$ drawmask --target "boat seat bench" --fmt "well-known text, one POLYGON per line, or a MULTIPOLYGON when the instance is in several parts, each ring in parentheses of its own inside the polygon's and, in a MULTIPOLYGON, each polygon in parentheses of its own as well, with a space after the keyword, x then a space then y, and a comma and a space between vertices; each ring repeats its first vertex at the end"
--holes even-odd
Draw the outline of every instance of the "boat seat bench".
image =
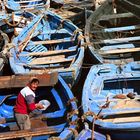
POLYGON ((38 136, 43 135, 54 134, 62 131, 60 130, 63 128, 56 128, 58 129, 51 127, 42 127, 40 128, 36 128, 28 130, 21 130, 17 131, 5 132, 0 134, 0 140, 10 139, 19 138, 31 136, 38 136))

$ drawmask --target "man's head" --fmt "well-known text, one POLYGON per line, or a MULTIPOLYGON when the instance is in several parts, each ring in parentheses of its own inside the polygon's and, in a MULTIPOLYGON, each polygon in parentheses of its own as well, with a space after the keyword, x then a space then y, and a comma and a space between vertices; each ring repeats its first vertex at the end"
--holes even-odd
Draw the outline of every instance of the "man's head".
POLYGON ((30 78, 29 84, 29 88, 30 86, 31 90, 35 91, 37 88, 39 84, 39 80, 35 77, 34 76, 31 80, 30 78))

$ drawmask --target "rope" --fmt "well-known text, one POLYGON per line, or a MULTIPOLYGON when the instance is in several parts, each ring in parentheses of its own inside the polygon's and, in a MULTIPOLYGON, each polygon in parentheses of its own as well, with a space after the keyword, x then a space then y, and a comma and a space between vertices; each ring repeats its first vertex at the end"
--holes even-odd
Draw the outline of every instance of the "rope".
POLYGON ((66 104, 70 105, 71 102, 78 102, 78 101, 76 97, 72 98, 66 102, 68 103, 66 104))
POLYGON ((71 121, 70 120, 69 125, 74 125, 78 126, 78 124, 79 118, 78 117, 75 121, 71 121))
MULTIPOLYGON (((23 17, 21 17, 21 19, 16 23, 11 24, 8 20, 9 19, 4 19, 4 22, 10 26, 14 27, 20 25, 18 24, 22 21, 23 17)), ((14 22, 14 21, 13 20, 13 22, 14 22)))
POLYGON ((72 128, 68 128, 69 131, 70 129, 73 133, 76 138, 78 135, 78 131, 76 129, 72 128))
POLYGON ((56 137, 52 136, 54 137, 48 138, 48 140, 62 140, 60 138, 56 137))
POLYGON ((80 112, 76 109, 74 110, 70 111, 72 112, 67 113, 67 120, 71 120, 69 119, 71 118, 75 115, 78 115, 79 113, 80 112))

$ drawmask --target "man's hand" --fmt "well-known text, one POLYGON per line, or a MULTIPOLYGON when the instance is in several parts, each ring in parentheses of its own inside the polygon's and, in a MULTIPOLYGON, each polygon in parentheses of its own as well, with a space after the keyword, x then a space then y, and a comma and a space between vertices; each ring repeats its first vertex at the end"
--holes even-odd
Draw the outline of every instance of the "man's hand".
POLYGON ((34 105, 37 107, 35 108, 39 109, 43 109, 44 107, 42 104, 38 103, 34 105))

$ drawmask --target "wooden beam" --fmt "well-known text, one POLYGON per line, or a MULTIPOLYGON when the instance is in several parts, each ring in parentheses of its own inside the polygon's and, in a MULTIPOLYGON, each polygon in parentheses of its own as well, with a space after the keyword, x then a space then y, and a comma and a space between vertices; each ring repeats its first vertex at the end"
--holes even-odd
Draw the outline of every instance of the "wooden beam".
POLYGON ((58 127, 60 128, 46 127, 42 127, 40 128, 36 128, 29 130, 21 130, 17 131, 5 132, 0 134, 0 140, 10 139, 19 138, 31 136, 36 136, 45 135, 54 134, 58 133, 62 131, 62 128, 58 127))
POLYGON ((46 44, 54 44, 63 43, 70 42, 74 42, 74 39, 68 39, 70 38, 66 39, 61 39, 53 40, 39 41, 33 41, 33 44, 29 44, 29 45, 33 45, 46 44))
POLYGON ((103 51, 106 51, 120 49, 126 49, 135 48, 135 45, 131 43, 127 44, 122 44, 112 45, 108 45, 104 46, 99 50, 103 51))
POLYGON ((140 122, 140 116, 133 116, 135 117, 131 117, 117 118, 113 119, 113 123, 129 123, 136 122, 140 122))
MULTIPOLYGON (((100 116, 104 118, 104 116, 107 117, 117 115, 129 114, 133 114, 140 113, 140 109, 135 109, 129 110, 125 109, 127 110, 124 109, 120 110, 113 110, 112 108, 112 111, 108 112, 101 113, 100 116)), ((131 98, 130 100, 132 100, 131 98)), ((121 100, 122 100, 122 99, 121 98, 121 100)))
POLYGON ((107 39, 94 42, 92 43, 95 44, 105 44, 103 43, 108 44, 114 44, 123 43, 131 41, 139 41, 140 40, 140 36, 135 36, 133 37, 127 37, 123 38, 111 39, 107 39))
POLYGON ((73 50, 67 49, 63 49, 65 50, 56 50, 44 52, 35 52, 24 54, 20 53, 22 54, 19 54, 19 56, 43 56, 52 55, 56 55, 57 53, 57 55, 65 53, 68 53, 76 51, 76 49, 71 49, 73 50))
POLYGON ((130 12, 137 16, 139 19, 140 17, 140 4, 138 0, 136 4, 135 1, 131 2, 131 0, 116 0, 116 2, 115 0, 116 4, 120 5, 123 9, 125 9, 130 12))
POLYGON ((135 16, 131 13, 130 12, 126 13, 117 14, 113 14, 109 15, 111 14, 105 15, 103 15, 100 19, 100 21, 105 20, 110 20, 114 19, 127 18, 133 17, 135 16))
MULTIPOLYGON (((21 3, 19 4, 24 3, 35 2, 39 2, 43 0, 24 0, 22 1, 15 1, 15 3, 21 3)), ((28 4, 28 6, 29 6, 29 5, 28 4)))
POLYGON ((124 49, 120 49, 112 50, 104 51, 100 51, 98 52, 102 55, 117 54, 126 53, 139 52, 140 50, 140 48, 133 48, 127 49, 128 48, 124 49))
POLYGON ((140 25, 133 25, 131 26, 118 27, 112 28, 107 28, 103 29, 95 30, 92 32, 90 33, 95 33, 106 32, 104 33, 109 32, 118 32, 127 31, 131 31, 140 29, 140 25))
POLYGON ((35 65, 48 64, 52 64, 55 63, 53 64, 58 63, 67 62, 72 61, 72 57, 71 59, 63 58, 66 56, 62 55, 58 55, 60 56, 55 56, 47 57, 37 58, 33 60, 33 61, 28 64, 29 65, 35 65))
POLYGON ((39 80, 40 81, 39 86, 52 86, 56 84, 58 80, 58 73, 56 72, 54 72, 52 73, 37 74, 31 75, 20 75, 4 76, 0 76, 0 89, 9 88, 23 87, 26 86, 29 81, 32 77, 37 77, 39 80))
POLYGON ((28 7, 26 8, 37 6, 41 6, 45 4, 43 3, 39 3, 39 4, 27 5, 23 5, 19 7, 24 8, 25 8, 28 7))

